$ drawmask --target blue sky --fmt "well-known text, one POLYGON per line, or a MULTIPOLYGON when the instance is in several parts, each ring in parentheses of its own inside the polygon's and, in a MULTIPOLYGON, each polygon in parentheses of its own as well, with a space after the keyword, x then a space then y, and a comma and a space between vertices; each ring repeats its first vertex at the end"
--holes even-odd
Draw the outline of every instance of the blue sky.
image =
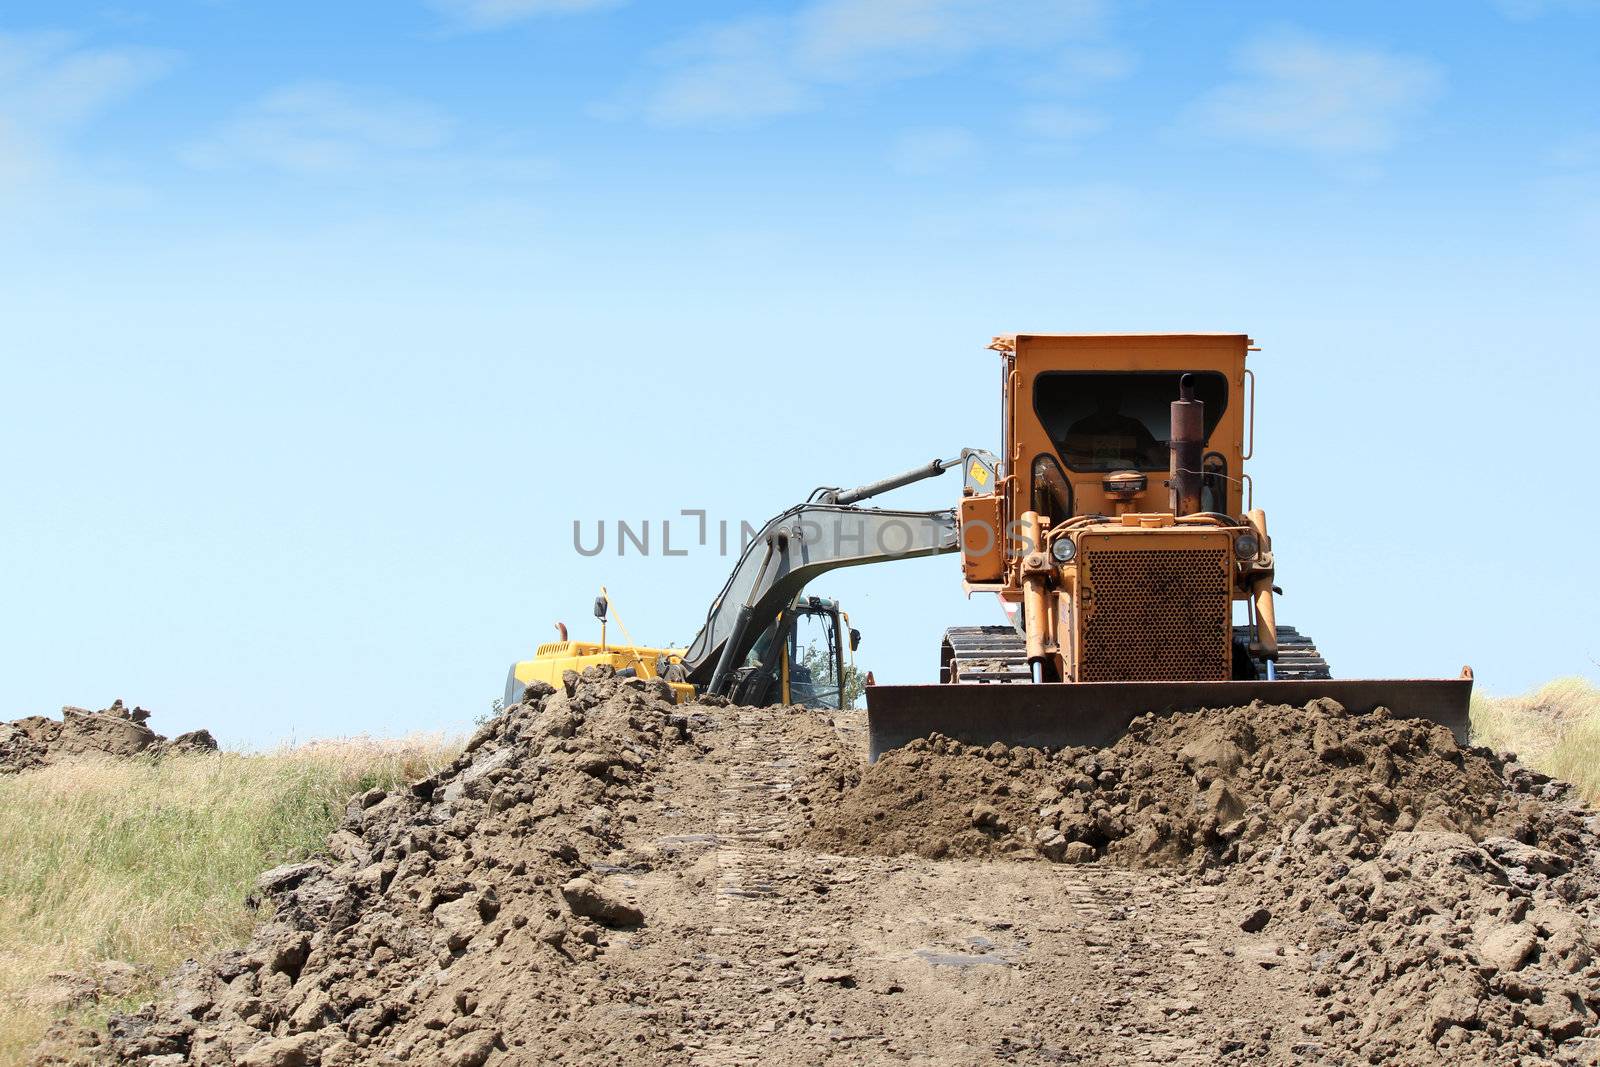
MULTIPOLYGON (((572 521, 663 519, 686 507, 756 523, 822 484, 853 484, 996 439, 996 332, 1244 330, 1263 345, 1254 483, 1277 540, 1283 619, 1318 637, 1340 676, 1451 675, 1470 662, 1486 689, 1513 692, 1560 674, 1600 675, 1589 467, 1600 328, 1600 5, 1574 0, 1325 5, 885 0, 664 4, 567 0, 412 0, 340 4, 8 4, 0 18, 0 433, 6 567, 0 623, 0 717, 123 698, 154 708, 166 732, 207 725, 231 743, 464 726, 499 692, 505 668, 565 620, 581 635, 602 582, 639 641, 687 642, 732 562, 699 550, 682 559, 577 555, 572 521)), ((932 680, 943 626, 997 619, 993 603, 963 601, 953 558, 839 573, 815 590, 840 597, 865 635, 859 659, 885 681, 932 680)), ((940 507, 960 487, 944 478, 890 499, 940 507)))

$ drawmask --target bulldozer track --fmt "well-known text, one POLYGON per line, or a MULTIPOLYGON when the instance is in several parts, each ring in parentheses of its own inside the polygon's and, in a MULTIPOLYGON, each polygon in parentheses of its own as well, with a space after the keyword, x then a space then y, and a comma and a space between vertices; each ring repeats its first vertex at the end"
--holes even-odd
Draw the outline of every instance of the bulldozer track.
MULTIPOLYGON (((940 679, 941 683, 980 684, 1014 684, 1031 682, 1024 637, 1011 626, 952 627, 946 631, 941 656, 940 679)), ((1274 665, 1275 676, 1281 680, 1318 680, 1331 678, 1329 666, 1311 639, 1292 627, 1279 625, 1278 630, 1278 655, 1274 665)), ((1248 645, 1251 635, 1249 626, 1235 626, 1234 640, 1248 645)), ((1267 677, 1266 660, 1253 659, 1258 677, 1267 677)))
POLYGON ((1031 683, 1031 674, 1026 658, 1025 639, 1012 626, 993 626, 955 627, 946 630, 941 657, 940 682, 945 683, 980 684, 1031 683))
MULTIPOLYGON (((1312 640, 1292 627, 1279 625, 1277 633, 1278 643, 1278 654, 1275 664, 1276 678, 1283 680, 1318 680, 1331 678, 1329 666, 1312 640)), ((1235 639, 1247 643, 1250 638, 1249 627, 1235 627, 1235 639)), ((1266 665, 1264 660, 1255 660, 1258 676, 1266 677, 1266 665)))

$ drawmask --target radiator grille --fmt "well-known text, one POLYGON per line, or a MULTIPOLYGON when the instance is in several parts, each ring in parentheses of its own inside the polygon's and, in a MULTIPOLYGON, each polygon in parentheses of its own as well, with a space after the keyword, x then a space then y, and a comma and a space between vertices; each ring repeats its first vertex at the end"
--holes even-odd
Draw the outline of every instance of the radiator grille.
POLYGON ((1094 596, 1084 622, 1081 681, 1196 680, 1224 680, 1230 677, 1231 606, 1227 549, 1186 549, 1097 550, 1086 553, 1086 572, 1094 596))

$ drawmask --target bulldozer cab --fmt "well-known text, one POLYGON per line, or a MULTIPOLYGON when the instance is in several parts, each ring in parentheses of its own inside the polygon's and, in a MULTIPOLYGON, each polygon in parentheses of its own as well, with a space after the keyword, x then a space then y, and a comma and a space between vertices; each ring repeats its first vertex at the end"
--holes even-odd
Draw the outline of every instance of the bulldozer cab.
POLYGON ((1182 376, 1191 374, 1197 399, 1205 403, 1202 510, 1238 516, 1245 510, 1239 478, 1245 458, 1249 403, 1245 362, 1251 339, 1241 334, 1016 336, 995 341, 1005 357, 1003 435, 1011 471, 1021 475, 1008 483, 1008 510, 1013 518, 1029 510, 1058 523, 1075 515, 1111 514, 1118 510, 1154 513, 1168 510, 1168 486, 1159 473, 1169 469, 1170 403, 1178 397, 1182 376), (1129 478, 1130 489, 1107 488, 1107 475, 1124 471, 1147 474, 1142 484, 1129 478))

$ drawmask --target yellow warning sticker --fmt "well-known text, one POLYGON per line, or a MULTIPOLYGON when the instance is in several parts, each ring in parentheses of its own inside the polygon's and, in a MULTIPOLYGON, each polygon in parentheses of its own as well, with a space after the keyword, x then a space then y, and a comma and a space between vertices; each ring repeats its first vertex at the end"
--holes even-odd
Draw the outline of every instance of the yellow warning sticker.
POLYGON ((979 462, 975 461, 971 464, 970 471, 970 477, 977 485, 982 486, 986 485, 989 478, 989 471, 979 462))

